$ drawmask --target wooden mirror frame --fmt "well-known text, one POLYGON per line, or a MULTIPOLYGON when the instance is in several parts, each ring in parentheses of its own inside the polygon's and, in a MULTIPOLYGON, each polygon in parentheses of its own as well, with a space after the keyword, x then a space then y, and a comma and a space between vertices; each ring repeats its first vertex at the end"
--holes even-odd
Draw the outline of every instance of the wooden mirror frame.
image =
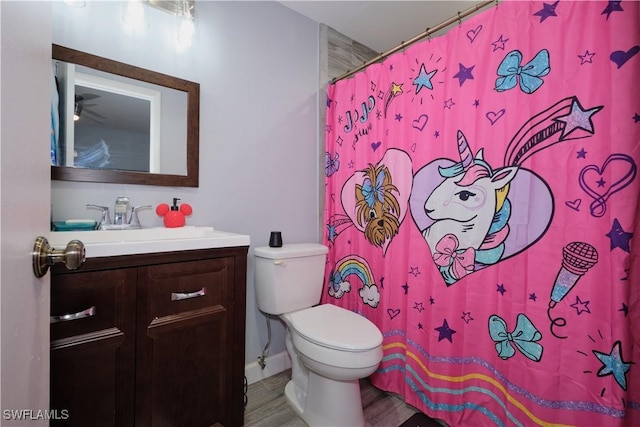
POLYGON ((113 74, 166 87, 187 93, 187 138, 186 143, 187 157, 187 175, 177 175, 117 170, 106 170, 55 166, 51 166, 51 180, 111 183, 189 187, 198 187, 199 183, 199 115, 200 85, 196 83, 101 57, 53 44, 52 49, 52 59, 80 65, 113 74))

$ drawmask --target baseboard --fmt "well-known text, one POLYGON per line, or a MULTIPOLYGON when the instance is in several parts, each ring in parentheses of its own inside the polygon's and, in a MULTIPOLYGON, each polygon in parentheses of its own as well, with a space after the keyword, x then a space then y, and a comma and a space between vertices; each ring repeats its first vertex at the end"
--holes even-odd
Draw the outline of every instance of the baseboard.
POLYGON ((267 357, 264 370, 256 361, 245 365, 245 375, 249 385, 284 371, 291 367, 290 359, 285 350, 283 352, 267 357))

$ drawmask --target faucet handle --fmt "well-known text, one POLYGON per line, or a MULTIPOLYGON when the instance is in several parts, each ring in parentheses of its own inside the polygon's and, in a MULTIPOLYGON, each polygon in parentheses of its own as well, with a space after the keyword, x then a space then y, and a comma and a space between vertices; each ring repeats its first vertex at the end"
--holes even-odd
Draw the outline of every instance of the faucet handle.
POLYGON ((129 219, 129 223, 132 227, 133 228, 142 228, 138 215, 138 210, 146 208, 152 208, 152 205, 143 205, 139 206, 133 206, 131 209, 131 215, 129 219))
POLYGON ((88 208, 92 208, 101 209, 102 211, 102 215, 98 229, 103 229, 104 226, 107 225, 111 224, 110 214, 109 211, 109 207, 99 205, 91 204, 87 204, 86 207, 88 208))

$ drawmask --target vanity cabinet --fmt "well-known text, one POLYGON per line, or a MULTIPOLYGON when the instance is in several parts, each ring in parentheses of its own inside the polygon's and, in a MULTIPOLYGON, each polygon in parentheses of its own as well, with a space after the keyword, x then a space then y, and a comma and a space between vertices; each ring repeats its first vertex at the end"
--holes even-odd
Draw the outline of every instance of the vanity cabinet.
POLYGON ((80 270, 68 271, 54 265, 51 286, 51 408, 69 416, 51 425, 164 427, 189 426, 243 426, 244 394, 244 352, 246 264, 247 246, 86 259, 80 270))

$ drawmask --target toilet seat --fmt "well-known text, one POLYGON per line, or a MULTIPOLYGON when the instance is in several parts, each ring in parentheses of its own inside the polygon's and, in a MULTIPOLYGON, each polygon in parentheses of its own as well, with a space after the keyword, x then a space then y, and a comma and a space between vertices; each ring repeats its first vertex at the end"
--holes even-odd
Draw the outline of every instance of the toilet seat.
POLYGON ((378 328, 370 321, 364 317, 346 309, 330 304, 323 304, 289 314, 290 323, 295 332, 308 341, 320 346, 343 351, 360 352, 368 351, 377 348, 382 344, 383 338, 378 328))

